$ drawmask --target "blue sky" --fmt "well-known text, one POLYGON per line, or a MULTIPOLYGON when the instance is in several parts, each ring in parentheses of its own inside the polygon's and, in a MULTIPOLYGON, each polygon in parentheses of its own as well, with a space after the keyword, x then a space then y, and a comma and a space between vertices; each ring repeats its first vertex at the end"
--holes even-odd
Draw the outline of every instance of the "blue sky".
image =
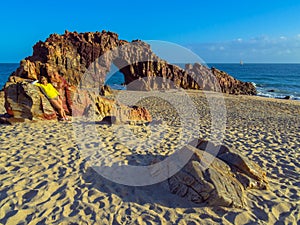
POLYGON ((300 0, 269 0, 235 1, 231 0, 213 1, 165 1, 161 0, 143 1, 82 1, 72 0, 50 1, 46 0, 42 1, 12 1, 1 1, 0 18, 1 23, 0 48, 0 62, 18 62, 22 59, 32 54, 32 46, 39 40, 43 41, 52 33, 63 34, 65 30, 81 32, 109 30, 118 33, 120 38, 130 41, 135 39, 150 40, 161 40, 175 43, 188 48, 197 54, 207 62, 238 62, 242 60, 246 62, 287 62, 300 63, 300 0))

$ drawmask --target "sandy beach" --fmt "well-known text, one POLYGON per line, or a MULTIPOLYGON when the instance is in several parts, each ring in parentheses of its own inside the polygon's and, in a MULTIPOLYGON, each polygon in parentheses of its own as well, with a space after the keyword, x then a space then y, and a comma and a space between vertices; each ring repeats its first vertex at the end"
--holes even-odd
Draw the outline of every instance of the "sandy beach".
MULTIPOLYGON (((300 101, 271 99, 261 97, 224 95, 226 110, 226 127, 223 143, 257 163, 266 171, 270 186, 269 190, 248 190, 247 195, 247 207, 242 209, 219 207, 206 207, 189 202, 171 193, 159 183, 143 187, 133 187, 115 183, 95 172, 86 161, 80 149, 79 139, 74 130, 74 123, 66 122, 28 122, 11 125, 0 125, 0 224, 183 224, 300 224, 300 150, 300 101)), ((155 133, 164 132, 164 139, 158 147, 149 148, 145 154, 142 148, 131 146, 119 144, 120 140, 111 137, 116 133, 112 126, 96 124, 98 142, 102 144, 99 149, 105 149, 101 154, 105 164, 122 162, 129 165, 133 159, 141 165, 147 165, 154 159, 174 153, 179 130, 173 117, 167 109, 169 106, 165 103, 151 99, 143 102, 154 118, 161 118, 162 122, 152 126, 152 130, 146 125, 132 124, 126 125, 138 139, 146 142, 150 132, 155 133)), ((202 117, 192 125, 200 130, 199 138, 210 139, 210 118, 209 109, 205 96, 198 91, 188 91, 189 95, 202 117)), ((0 114, 5 114, 3 94, 1 95, 0 114)), ((92 145, 94 137, 86 137, 92 145)), ((126 139, 126 132, 117 136, 126 139)))

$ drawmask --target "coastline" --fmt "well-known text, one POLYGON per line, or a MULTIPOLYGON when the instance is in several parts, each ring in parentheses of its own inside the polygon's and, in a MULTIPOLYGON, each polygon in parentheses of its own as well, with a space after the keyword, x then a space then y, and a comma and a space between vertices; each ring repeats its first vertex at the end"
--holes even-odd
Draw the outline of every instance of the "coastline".
MULTIPOLYGON (((256 96, 259 96, 267 98, 284 99, 286 98, 292 100, 300 101, 300 86, 296 84, 300 82, 298 78, 299 76, 298 72, 300 64, 298 63, 245 63, 241 65, 237 63, 207 63, 208 68, 215 67, 222 70, 231 75, 235 78, 245 82, 250 82, 254 85, 258 92, 256 96), (284 83, 291 78, 291 74, 294 83, 298 87, 296 88, 295 86, 293 91, 290 90, 289 83, 284 83), (291 66, 293 66, 292 72, 287 72, 288 74, 283 73, 291 66), (280 87, 276 87, 276 85, 282 83, 280 87), (279 73, 276 71, 278 68, 281 72, 279 73), (259 67, 252 71, 257 65, 259 67), (271 71, 269 74, 268 67, 271 71), (284 78, 288 76, 288 80, 284 78), (281 80, 280 75, 281 75, 283 80, 281 80), (248 66, 248 69, 244 69, 248 66)), ((8 79, 9 75, 19 66, 19 63, 0 63, 0 90, 3 88, 1 84, 5 84, 8 79), (7 69, 4 68, 8 65, 7 69), (1 70, 1 66, 3 67, 1 70)), ((112 76, 113 78, 110 82, 106 83, 115 89, 123 89, 122 83, 125 81, 123 75, 118 72, 112 76), (120 80, 120 76, 122 77, 120 80)), ((183 69, 185 64, 179 64, 181 63, 175 65, 179 65, 183 69)), ((111 76, 111 74, 107 74, 111 76)))
MULTIPOLYGON (((73 124, 69 123, 50 122, 20 123, 9 126, 1 125, 1 134, 0 181, 1 185, 0 216, 0 222, 9 224, 21 222, 30 223, 59 223, 66 224, 79 222, 107 224, 142 224, 146 222, 154 224, 160 223, 181 224, 195 223, 200 224, 244 224, 248 223, 265 224, 273 224, 279 221, 285 224, 296 224, 300 219, 300 185, 299 181, 300 167, 298 160, 300 156, 299 148, 300 118, 300 101, 274 99, 256 96, 234 95, 223 95, 226 106, 226 127, 223 143, 239 152, 260 165, 267 173, 271 189, 263 191, 250 190, 247 196, 247 209, 241 209, 198 206, 190 203, 168 192, 158 184, 144 187, 132 187, 116 184, 95 173, 85 161, 78 147, 73 124)), ((194 126, 200 128, 202 138, 209 139, 210 133, 209 107, 204 94, 199 91, 187 91, 202 116, 199 121, 195 121, 194 126)), ((114 160, 123 160, 135 153, 144 154, 136 149, 134 153, 126 148, 114 148, 114 141, 110 139, 114 131, 105 125, 98 125, 97 129, 101 135, 103 145, 108 149, 114 160)), ((169 134, 161 148, 151 154, 164 156, 171 153, 176 134, 170 125, 161 124, 162 128, 167 130, 169 134)), ((160 105, 145 101, 153 116, 170 117, 169 111, 165 110, 166 105, 160 105)), ((132 125, 132 130, 138 133, 147 128, 132 125)), ((4 112, 2 95, 0 95, 0 114, 4 112)), ((148 157, 141 157, 142 162, 147 162, 148 157)), ((206 93, 213 97, 216 93, 206 93)))

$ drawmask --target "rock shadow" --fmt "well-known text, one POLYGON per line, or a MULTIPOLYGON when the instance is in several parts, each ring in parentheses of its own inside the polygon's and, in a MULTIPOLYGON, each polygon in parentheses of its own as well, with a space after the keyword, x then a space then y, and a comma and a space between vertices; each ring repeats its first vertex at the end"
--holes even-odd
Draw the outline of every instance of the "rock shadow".
POLYGON ((248 189, 257 189, 264 190, 268 188, 268 182, 266 178, 265 173, 259 166, 241 155, 230 151, 226 146, 220 145, 215 145, 210 142, 202 140, 195 140, 191 145, 187 145, 180 150, 170 156, 154 155, 152 153, 136 154, 127 155, 125 160, 130 167, 119 162, 110 162, 109 166, 104 165, 96 167, 90 167, 83 177, 86 181, 102 192, 116 194, 126 202, 135 202, 140 204, 155 203, 169 207, 179 207, 184 208, 188 207, 215 206, 220 206, 240 208, 246 208, 246 203, 245 194, 248 189), (140 186, 144 184, 148 186, 140 186), (164 161, 164 163, 157 163, 164 161))
MULTIPOLYGON (((89 187, 95 188, 100 191, 109 195, 116 195, 121 198, 123 202, 131 202, 136 203, 141 205, 148 204, 157 204, 165 206, 171 208, 185 208, 198 207, 205 206, 205 204, 196 204, 178 196, 170 192, 167 178, 166 180, 155 184, 143 186, 131 186, 117 183, 108 179, 102 175, 97 172, 93 167, 88 167, 87 171, 83 175, 84 180, 92 186, 89 187)), ((159 155, 153 155, 148 153, 144 155, 134 154, 126 157, 130 165, 141 166, 140 162, 144 162, 146 157, 148 161, 155 161, 164 159, 166 157, 159 155)))

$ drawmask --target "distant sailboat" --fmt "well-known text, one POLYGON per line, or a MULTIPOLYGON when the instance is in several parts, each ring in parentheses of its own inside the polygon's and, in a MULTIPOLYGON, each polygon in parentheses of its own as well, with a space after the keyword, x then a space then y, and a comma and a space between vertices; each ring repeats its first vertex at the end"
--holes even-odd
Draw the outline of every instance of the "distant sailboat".
POLYGON ((244 64, 242 60, 240 60, 240 65, 243 65, 244 64))

